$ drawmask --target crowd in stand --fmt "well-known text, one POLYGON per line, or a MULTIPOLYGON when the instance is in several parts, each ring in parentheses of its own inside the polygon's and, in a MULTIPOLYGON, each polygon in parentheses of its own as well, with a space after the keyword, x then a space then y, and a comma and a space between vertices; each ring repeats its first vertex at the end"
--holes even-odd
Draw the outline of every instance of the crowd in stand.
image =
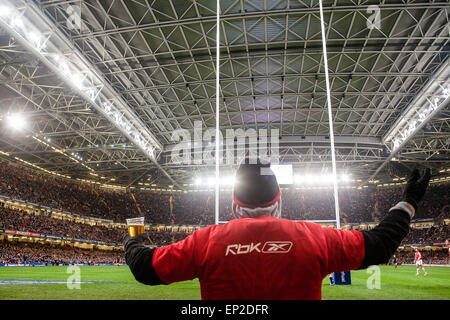
MULTIPOLYGON (((215 197, 213 192, 209 193, 194 193, 170 195, 141 193, 136 197, 148 222, 159 224, 196 224, 209 225, 214 223, 215 197)), ((340 214, 343 223, 354 223, 380 221, 390 208, 402 199, 403 187, 387 188, 344 189, 339 191, 340 214)), ((294 188, 282 191, 282 218, 294 220, 331 220, 335 218, 333 191, 328 189, 316 190, 298 190, 294 188)), ((427 191, 416 213, 415 219, 434 218, 441 216, 450 217, 450 201, 449 184, 445 185, 432 185, 427 191)), ((220 221, 228 221, 234 218, 231 211, 232 197, 230 192, 222 192, 220 196, 220 221)))
POLYGON ((46 244, 30 243, 15 243, 3 241, 4 242, 0 242, 0 264, 35 264, 56 265, 87 264, 116 264, 118 263, 123 264, 125 261, 123 252, 114 251, 96 250, 74 248, 68 247, 64 248, 60 246, 57 247, 46 244))
MULTIPOLYGON (((93 250, 68 247, 54 246, 48 244, 28 243, 15 243, 4 241, 0 243, 0 264, 34 264, 57 265, 86 264, 123 264, 125 261, 123 252, 117 251, 93 250)), ((422 255, 422 259, 425 264, 449 264, 449 259, 446 247, 438 250, 421 251, 422 255)), ((414 251, 397 251, 394 256, 397 264, 414 264, 414 251)), ((391 265, 395 260, 391 259, 391 265)))
POLYGON ((153 245, 157 245, 159 246, 164 245, 168 245, 182 240, 186 238, 190 233, 190 232, 178 230, 173 230, 169 228, 161 228, 158 230, 151 230, 147 233, 149 240, 146 244, 153 245))
MULTIPOLYGON (((0 160, 0 195, 7 196, 86 216, 109 219, 122 223, 128 218, 144 214, 147 223, 162 224, 194 224, 209 225, 214 223, 215 199, 214 192, 205 192, 162 194, 140 191, 134 193, 136 203, 130 193, 117 191, 108 191, 94 186, 72 182, 64 179, 47 175, 8 163, 0 160)), ((362 189, 339 189, 339 200, 342 223, 353 223, 379 221, 387 211, 401 199, 403 186, 377 188, 372 186, 362 189)), ((312 190, 291 188, 282 192, 282 217, 293 220, 334 220, 334 197, 331 189, 312 190)), ((450 217, 450 184, 430 185, 414 218, 435 218, 441 216, 450 217)), ((220 192, 220 221, 230 221, 233 217, 231 210, 231 192, 220 192)))
MULTIPOLYGON (((133 194, 115 191, 108 191, 43 174, 7 163, 0 160, 0 194, 82 215, 109 219, 124 223, 126 218, 144 215, 146 223, 172 225, 207 225, 214 224, 215 199, 214 192, 204 192, 164 194, 139 191, 133 194)), ((8 208, 0 205, 0 228, 30 232, 111 243, 119 243, 126 230, 60 220, 50 217, 8 208)), ((340 189, 339 194, 340 211, 342 223, 356 223, 378 221, 388 212, 389 208, 401 200, 403 186, 388 188, 376 188, 372 186, 361 190, 353 189, 340 189)), ((282 191, 282 218, 294 220, 334 220, 334 197, 331 189, 312 190, 291 188, 282 191)), ((414 218, 433 218, 437 220, 449 217, 450 203, 449 184, 430 186, 414 218)), ((402 244, 411 244, 443 242, 448 238, 448 226, 430 227, 432 228, 413 229, 402 244)), ((150 231, 148 244, 165 245, 184 239, 189 233, 181 230, 174 231, 170 228, 161 228, 157 231, 150 231)), ((228 221, 234 219, 231 208, 231 192, 222 192, 220 199, 220 221, 228 221)))
POLYGON ((22 167, 10 164, 4 161, 0 160, 0 194, 14 198, 82 215, 115 220, 115 221, 122 220, 127 216, 132 216, 136 214, 136 206, 131 197, 127 194, 122 192, 105 190, 88 185, 69 181, 65 179, 44 174, 22 167))
POLYGON ((441 226, 436 226, 425 228, 412 228, 406 238, 401 242, 404 244, 416 244, 437 243, 441 243, 448 239, 449 239, 449 225, 443 225, 441 226))
POLYGON ((0 227, 9 230, 29 232, 62 237, 79 239, 92 240, 108 243, 119 243, 123 232, 119 232, 119 230, 102 226, 98 226, 61 220, 46 216, 27 213, 21 210, 15 210, 7 208, 0 204, 0 227))
MULTIPOLYGON (((428 251, 422 250, 421 252, 422 256, 422 260, 424 264, 450 264, 449 256, 447 248, 443 248, 436 250, 426 250, 428 251)), ((415 264, 415 251, 397 251, 390 261, 390 265, 394 263, 394 257, 396 258, 395 262, 399 265, 406 264, 415 264)))
MULTIPOLYGON (((119 244, 126 231, 122 229, 109 228, 101 225, 92 225, 56 219, 51 217, 29 213, 19 210, 7 208, 0 204, 0 227, 9 230, 30 232, 69 238, 92 240, 114 244, 119 244)), ((442 242, 449 238, 449 225, 442 225, 425 228, 413 228, 402 243, 407 244, 431 243, 442 242)), ((173 228, 167 227, 158 229, 152 228, 148 233, 150 240, 148 244, 159 245, 165 245, 182 240, 190 233, 179 228, 173 228)))

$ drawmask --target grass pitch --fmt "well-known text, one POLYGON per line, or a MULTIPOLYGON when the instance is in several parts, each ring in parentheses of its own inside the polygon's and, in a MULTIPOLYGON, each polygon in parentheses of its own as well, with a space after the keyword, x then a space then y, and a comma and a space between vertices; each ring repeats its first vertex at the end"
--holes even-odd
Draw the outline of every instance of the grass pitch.
MULTIPOLYGON (((67 273, 67 267, 0 267, 0 299, 5 300, 19 299, 24 300, 129 300, 195 300, 200 299, 200 288, 198 280, 187 281, 164 286, 147 286, 136 282, 128 267, 129 266, 80 266, 81 282, 88 281, 105 281, 105 283, 80 283, 80 289, 69 289, 65 282, 71 274, 67 273), (62 280, 60 284, 40 284, 46 281, 35 284, 1 284, 21 279, 50 281, 55 280, 62 280)), ((400 266, 396 268, 389 266, 380 266, 381 274, 380 289, 367 289, 367 281, 371 275, 364 270, 352 271, 352 285, 346 286, 330 286, 328 278, 324 279, 322 289, 323 299, 330 300, 440 300, 450 300, 450 268, 442 267, 426 267, 428 275, 424 276, 422 272, 417 278, 415 266, 400 266)))

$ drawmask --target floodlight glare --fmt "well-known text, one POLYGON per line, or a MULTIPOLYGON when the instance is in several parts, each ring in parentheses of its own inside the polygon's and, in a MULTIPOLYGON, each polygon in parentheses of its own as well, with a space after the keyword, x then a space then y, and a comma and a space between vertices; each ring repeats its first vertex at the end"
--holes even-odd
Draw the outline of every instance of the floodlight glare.
POLYGON ((23 129, 26 125, 26 121, 24 117, 22 115, 18 114, 13 114, 15 115, 9 115, 7 118, 10 127, 11 127, 15 129, 23 129))
POLYGON ((333 175, 326 174, 321 177, 321 182, 322 180, 323 184, 327 184, 330 185, 334 183, 334 179, 333 175))
POLYGON ((207 179, 209 180, 207 181, 208 185, 214 185, 215 183, 215 178, 211 177, 207 179))
POLYGON ((294 178, 294 180, 295 184, 299 184, 303 183, 304 179, 303 180, 303 176, 299 175, 296 175, 294 178))
POLYGON ((233 176, 226 176, 228 177, 223 177, 221 180, 221 184, 226 185, 233 185, 234 183, 235 177, 233 176))
POLYGON ((24 27, 25 29, 23 21, 20 17, 16 17, 11 20, 11 27, 18 29, 22 29, 23 31, 24 27))
POLYGON ((0 17, 9 17, 12 13, 12 9, 10 7, 3 5, 1 6, 0 7, 0 17))
POLYGON ((66 76, 69 76, 71 71, 70 72, 69 64, 68 66, 67 62, 63 61, 59 64, 59 69, 60 69, 62 74, 66 76))
POLYGON ((304 184, 308 185, 310 184, 314 184, 315 178, 313 175, 307 174, 309 175, 305 175, 304 182, 304 184))
POLYGON ((34 32, 28 32, 27 35, 28 39, 36 45, 38 45, 40 43, 41 39, 41 37, 37 34, 34 32))
POLYGON ((77 88, 83 88, 83 83, 84 77, 80 74, 76 74, 72 76, 72 80, 74 84, 77 88))

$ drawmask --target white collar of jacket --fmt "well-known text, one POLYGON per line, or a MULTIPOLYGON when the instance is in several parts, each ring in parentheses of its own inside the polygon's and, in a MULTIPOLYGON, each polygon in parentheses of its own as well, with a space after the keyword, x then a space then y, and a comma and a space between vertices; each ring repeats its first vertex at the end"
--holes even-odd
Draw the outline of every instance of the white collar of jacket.
POLYGON ((282 199, 280 197, 279 201, 268 207, 248 208, 239 206, 234 202, 232 206, 233 210, 233 213, 236 218, 253 218, 265 216, 271 216, 276 218, 280 218, 281 216, 282 199))

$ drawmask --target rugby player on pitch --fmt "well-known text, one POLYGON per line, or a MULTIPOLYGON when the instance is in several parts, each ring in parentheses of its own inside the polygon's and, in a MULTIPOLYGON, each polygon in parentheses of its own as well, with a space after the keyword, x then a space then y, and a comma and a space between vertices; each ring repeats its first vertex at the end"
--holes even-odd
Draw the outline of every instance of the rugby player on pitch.
POLYGON ((417 270, 416 276, 419 276, 419 272, 420 268, 421 267, 426 277, 427 273, 424 268, 423 265, 422 255, 418 249, 419 248, 415 248, 415 262, 417 270))

